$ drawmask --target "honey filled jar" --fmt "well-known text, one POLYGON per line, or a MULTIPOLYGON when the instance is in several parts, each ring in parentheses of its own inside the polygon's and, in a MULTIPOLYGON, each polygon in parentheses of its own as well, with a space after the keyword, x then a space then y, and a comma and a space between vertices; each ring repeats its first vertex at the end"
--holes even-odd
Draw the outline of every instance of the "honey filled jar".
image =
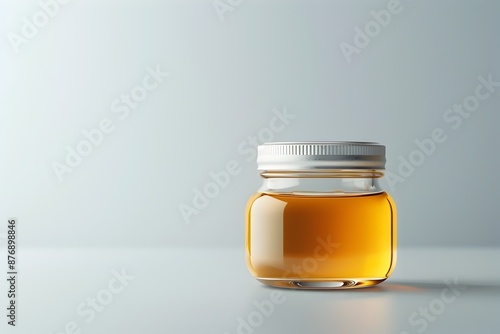
POLYGON ((384 176, 385 164, 385 146, 370 142, 278 142, 262 144, 258 148, 257 165, 264 184, 249 200, 246 210, 246 260, 248 269, 257 280, 270 286, 303 289, 341 289, 373 286, 386 280, 394 269, 396 261, 396 208, 391 196, 380 187, 379 180, 384 176))

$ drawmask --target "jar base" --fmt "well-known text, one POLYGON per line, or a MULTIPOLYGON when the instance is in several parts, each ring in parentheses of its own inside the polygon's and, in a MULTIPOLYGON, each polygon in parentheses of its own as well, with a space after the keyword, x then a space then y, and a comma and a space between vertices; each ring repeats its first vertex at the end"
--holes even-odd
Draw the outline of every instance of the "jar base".
POLYGON ((279 279, 261 278, 257 278, 258 281, 266 285, 279 288, 300 289, 328 290, 362 288, 374 286, 386 280, 388 278, 356 278, 334 279, 279 279))

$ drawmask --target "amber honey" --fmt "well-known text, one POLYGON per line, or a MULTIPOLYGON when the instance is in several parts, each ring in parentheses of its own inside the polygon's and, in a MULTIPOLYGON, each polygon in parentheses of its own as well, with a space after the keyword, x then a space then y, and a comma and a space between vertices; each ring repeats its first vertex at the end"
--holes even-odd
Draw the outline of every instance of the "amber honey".
POLYGON ((384 281, 391 273, 394 268, 396 259, 396 210, 392 198, 385 192, 362 194, 299 194, 257 193, 248 202, 246 213, 246 259, 249 270, 258 280, 265 284, 282 287, 316 288, 355 287, 370 286, 384 281))

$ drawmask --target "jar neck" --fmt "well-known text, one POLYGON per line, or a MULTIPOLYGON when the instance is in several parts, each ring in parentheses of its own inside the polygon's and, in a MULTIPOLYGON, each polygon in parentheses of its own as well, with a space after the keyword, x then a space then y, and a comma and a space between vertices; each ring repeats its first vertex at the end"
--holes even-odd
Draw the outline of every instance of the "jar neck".
POLYGON ((379 193, 384 191, 379 184, 379 179, 383 176, 383 172, 378 170, 337 170, 333 171, 315 171, 311 172, 307 171, 281 172, 267 172, 260 174, 264 179, 263 183, 259 191, 263 193, 288 194, 311 195, 336 196, 357 195, 379 193))
POLYGON ((355 169, 319 169, 315 170, 279 171, 264 171, 259 174, 265 178, 288 178, 292 177, 307 178, 375 178, 380 178, 384 176, 383 170, 355 169))

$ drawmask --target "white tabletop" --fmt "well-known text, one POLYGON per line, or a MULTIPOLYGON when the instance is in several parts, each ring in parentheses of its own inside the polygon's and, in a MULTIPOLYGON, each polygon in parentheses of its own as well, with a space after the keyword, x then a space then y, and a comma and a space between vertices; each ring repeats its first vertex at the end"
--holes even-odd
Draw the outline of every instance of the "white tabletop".
MULTIPOLYGON (((17 312, 17 327, 6 325, 6 316, 2 315, 1 333, 107 333, 221 333, 398 333, 500 333, 500 249, 399 249, 397 267, 390 279, 375 288, 328 291, 301 291, 266 287, 250 276, 245 266, 243 249, 72 249, 66 250, 20 249, 17 312)), ((6 281, 0 282, 2 310, 5 310, 7 286, 6 281)), ((5 259, 1 263, 5 269, 5 259)))

